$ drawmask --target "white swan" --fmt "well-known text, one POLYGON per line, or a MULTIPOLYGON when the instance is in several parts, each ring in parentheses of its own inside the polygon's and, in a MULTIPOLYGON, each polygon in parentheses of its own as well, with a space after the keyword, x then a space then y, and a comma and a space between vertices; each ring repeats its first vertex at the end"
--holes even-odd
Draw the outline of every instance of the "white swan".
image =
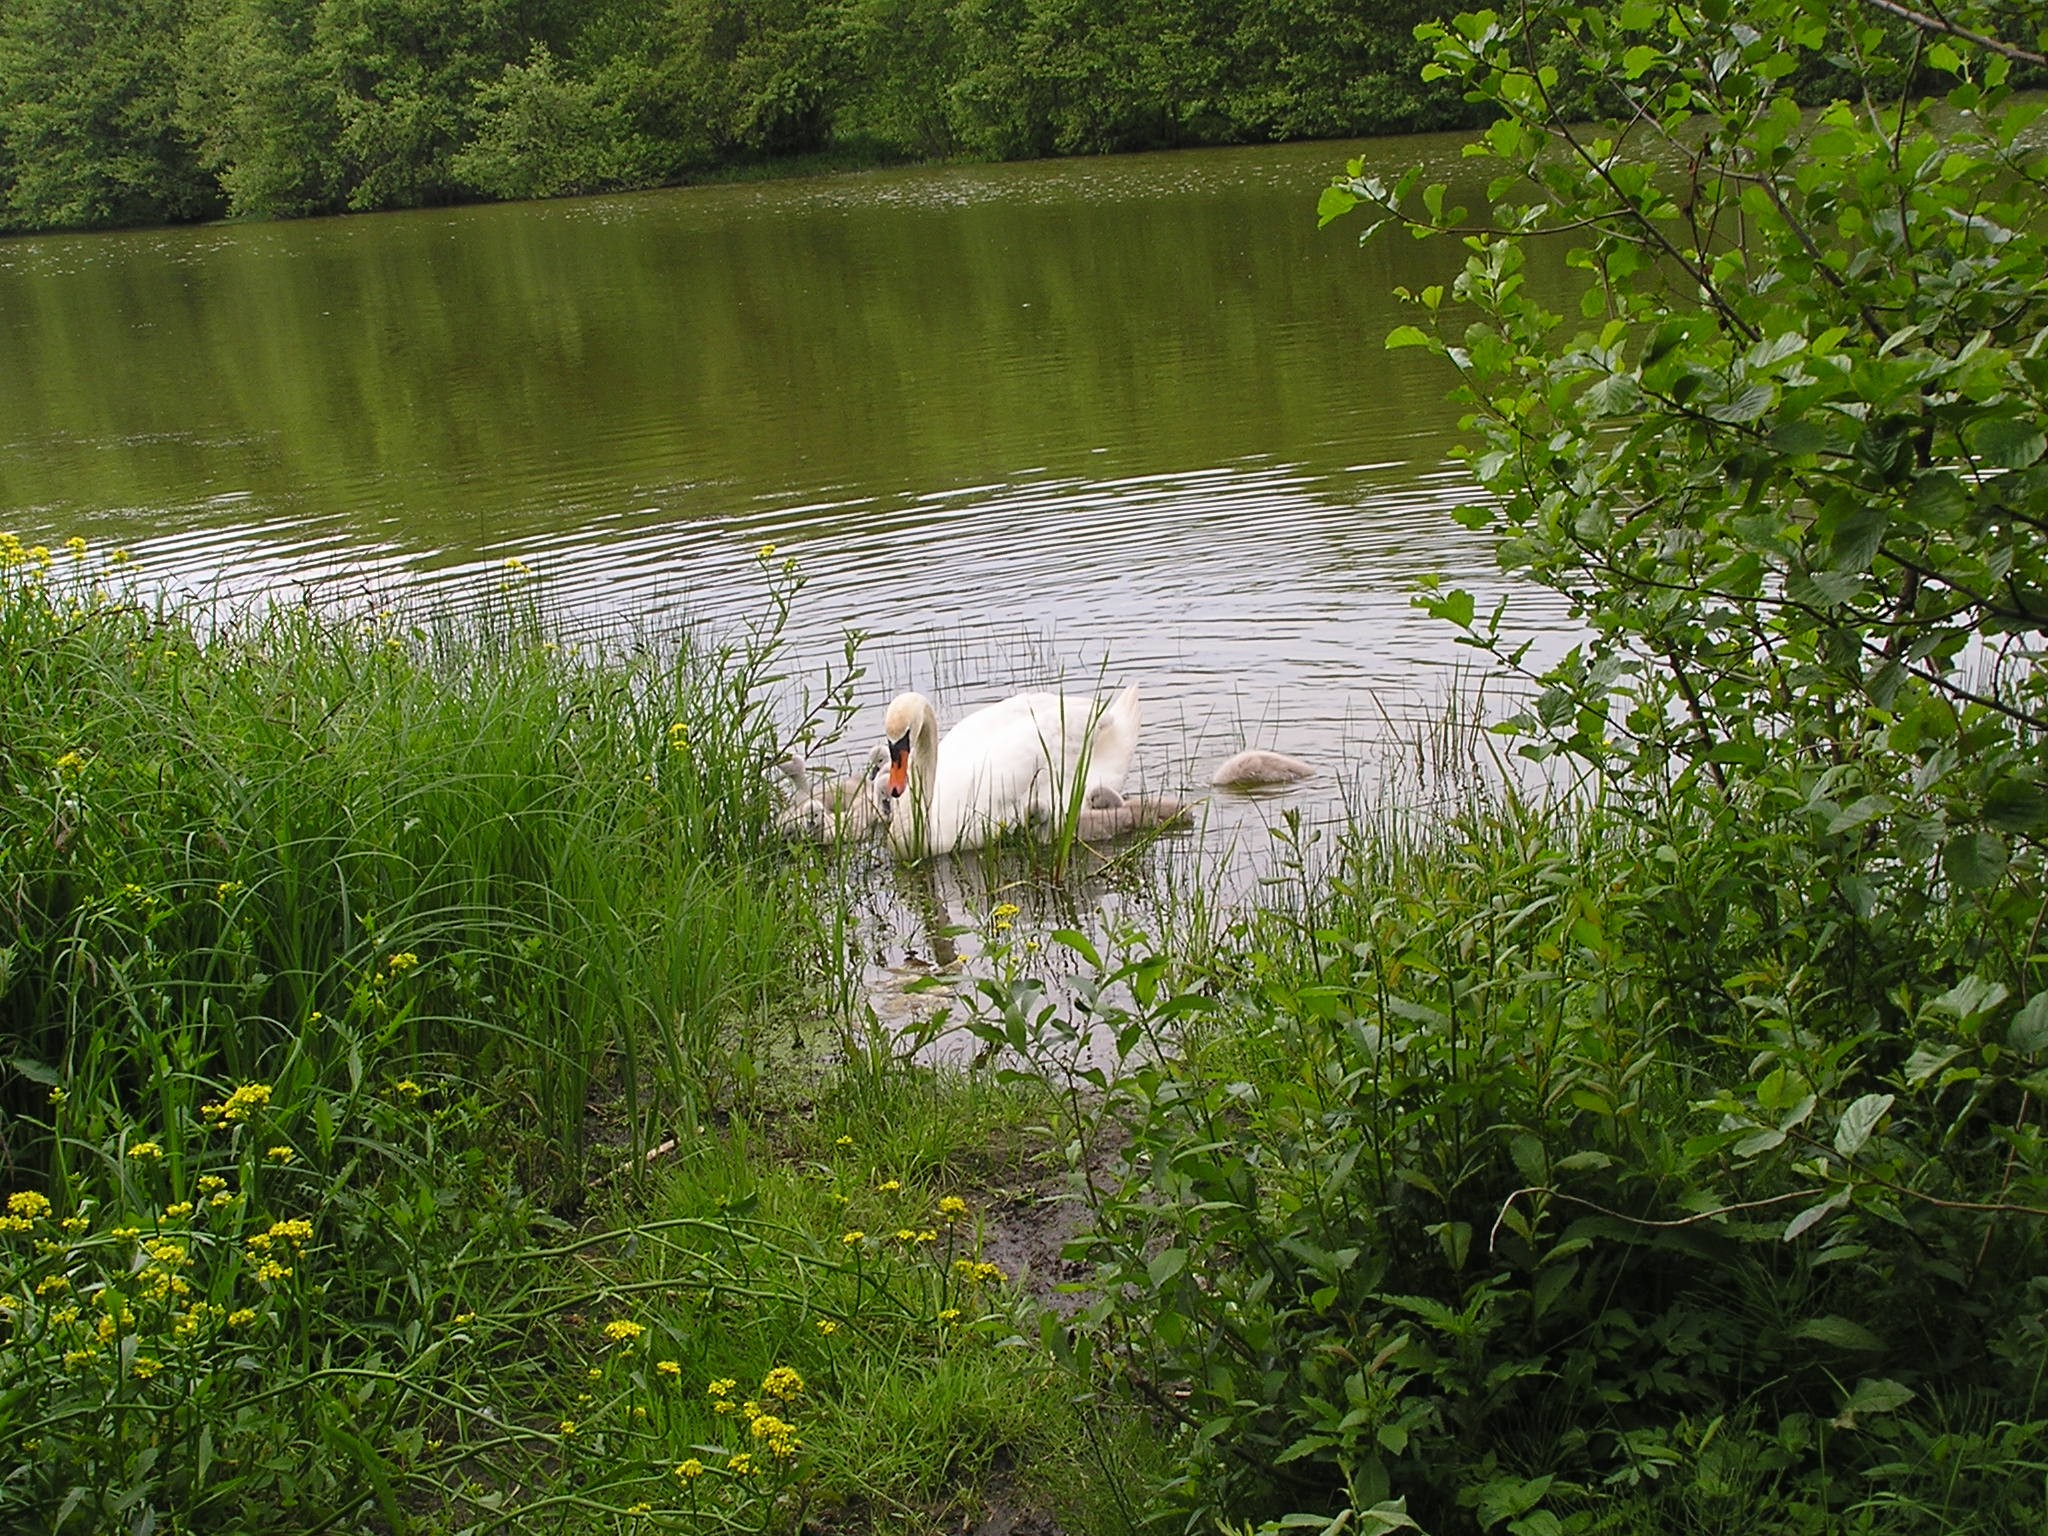
POLYGON ((1107 790, 1118 797, 1135 751, 1140 721, 1138 690, 1132 685, 1108 700, 1046 692, 1023 693, 968 714, 941 737, 931 701, 917 693, 900 694, 889 705, 884 728, 889 757, 886 779, 890 841, 899 854, 913 858, 978 846, 1006 827, 1058 818, 1077 787, 1084 800, 1107 790))

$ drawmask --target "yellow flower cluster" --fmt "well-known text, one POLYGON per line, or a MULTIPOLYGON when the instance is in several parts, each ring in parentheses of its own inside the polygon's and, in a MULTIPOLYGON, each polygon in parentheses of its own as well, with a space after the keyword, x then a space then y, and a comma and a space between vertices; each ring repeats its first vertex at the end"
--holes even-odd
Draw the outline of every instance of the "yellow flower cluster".
POLYGON ((945 1196, 938 1203, 938 1213, 943 1219, 951 1221, 965 1216, 970 1212, 966 1202, 958 1196, 945 1196))
POLYGON ((160 1160, 163 1154, 160 1144, 154 1141, 146 1140, 132 1144, 126 1153, 129 1158, 137 1160, 160 1160))
POLYGON ((672 1360, 662 1360, 657 1363, 656 1368, 657 1373, 663 1376, 673 1378, 679 1378, 681 1374, 681 1368, 679 1362, 672 1360))
POLYGON ((606 1338, 612 1342, 624 1344, 634 1342, 646 1332, 645 1326, 637 1322, 621 1319, 606 1324, 603 1331, 606 1338))
POLYGON ((992 1263, 963 1259, 954 1260, 953 1269, 969 1282, 978 1283, 989 1281, 1003 1281, 1006 1277, 1000 1267, 992 1263))
POLYGON ((417 967, 420 963, 417 954, 412 952, 398 952, 388 956, 386 963, 392 974, 401 974, 417 967))
POLYGON ((245 1241, 251 1258, 270 1252, 273 1247, 289 1243, 294 1249, 301 1249, 314 1237, 314 1230, 310 1221, 301 1218, 275 1221, 266 1232, 251 1235, 245 1241))
POLYGON ((7 1204, 8 1214, 23 1224, 14 1230, 25 1230, 29 1222, 47 1217, 53 1209, 47 1197, 38 1191, 25 1190, 10 1194, 7 1204))
POLYGON ((285 1145, 275 1145, 267 1149, 266 1155, 268 1159, 281 1165, 286 1165, 293 1161, 297 1154, 292 1147, 285 1145))
POLYGON ((675 1467, 675 1475, 687 1482, 701 1476, 705 1469, 701 1461, 695 1458, 688 1458, 675 1467))
POLYGON ((804 1393, 805 1384, 800 1374, 793 1369, 785 1366, 779 1366, 770 1370, 762 1381, 760 1390, 763 1396, 785 1403, 791 1402, 804 1393))
POLYGON ((201 1114, 208 1119, 224 1125, 246 1121, 255 1111, 271 1102, 273 1090, 268 1084, 248 1083, 236 1087, 225 1101, 201 1105, 201 1114))

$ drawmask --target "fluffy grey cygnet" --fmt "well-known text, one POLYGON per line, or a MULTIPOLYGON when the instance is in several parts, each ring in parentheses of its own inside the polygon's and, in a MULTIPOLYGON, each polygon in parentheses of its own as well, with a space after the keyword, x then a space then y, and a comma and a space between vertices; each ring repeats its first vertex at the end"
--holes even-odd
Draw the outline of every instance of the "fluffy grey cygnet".
POLYGON ((1211 785, 1224 788, 1254 788, 1296 783, 1314 776, 1316 769, 1303 760, 1268 750, 1254 749, 1238 753, 1219 764, 1209 777, 1211 785))

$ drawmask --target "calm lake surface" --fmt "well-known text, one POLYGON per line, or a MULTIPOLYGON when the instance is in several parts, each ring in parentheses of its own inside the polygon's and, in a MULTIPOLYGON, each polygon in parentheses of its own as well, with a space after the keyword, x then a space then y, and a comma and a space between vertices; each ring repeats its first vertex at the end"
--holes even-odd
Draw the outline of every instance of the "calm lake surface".
MULTIPOLYGON (((1213 761, 1246 745, 1277 746, 1325 767, 1314 784, 1268 800, 1213 800, 1201 846, 1251 858, 1284 810, 1321 822, 1349 795, 1369 802, 1407 722, 1430 714, 1464 652, 1408 602, 1416 577, 1434 572, 1487 598, 1503 590, 1488 544, 1448 518, 1471 486, 1449 457, 1457 426, 1440 365, 1381 344, 1404 315, 1391 290, 1448 278, 1458 253, 1385 232, 1361 249, 1362 221, 1315 229, 1316 193, 1356 153, 1388 172, 1421 160, 1457 181, 1459 136, 964 168, 905 170, 550 203, 0 243, 0 525, 49 544, 74 534, 131 549, 143 573, 192 592, 471 595, 494 590, 516 556, 577 623, 605 629, 739 622, 762 611, 764 543, 809 577, 795 614, 794 677, 819 676, 850 628, 867 632, 861 746, 899 687, 932 692, 943 720, 1023 686, 1142 683, 1147 720, 1138 773, 1152 789, 1199 787, 1213 761)), ((1514 598, 1513 621, 1549 652, 1569 642, 1561 607, 1533 591, 1514 598)), ((986 891, 939 897, 972 908, 986 891)))

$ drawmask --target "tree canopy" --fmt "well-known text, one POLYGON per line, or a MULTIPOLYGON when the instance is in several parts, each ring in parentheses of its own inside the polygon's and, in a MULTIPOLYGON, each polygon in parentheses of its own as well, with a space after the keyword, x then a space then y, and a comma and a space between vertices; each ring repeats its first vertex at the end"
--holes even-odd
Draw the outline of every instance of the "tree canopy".
POLYGON ((1021 157, 1404 130, 1466 120, 1466 104, 1417 78, 1424 54, 1411 29, 1434 10, 1421 0, 1363 8, 1300 0, 1217 6, 1202 0, 731 0, 317 0, 105 0, 26 0, 0 14, 0 228, 41 229, 402 207, 480 197, 528 197, 663 184, 729 164, 826 151, 846 157, 1021 157))

